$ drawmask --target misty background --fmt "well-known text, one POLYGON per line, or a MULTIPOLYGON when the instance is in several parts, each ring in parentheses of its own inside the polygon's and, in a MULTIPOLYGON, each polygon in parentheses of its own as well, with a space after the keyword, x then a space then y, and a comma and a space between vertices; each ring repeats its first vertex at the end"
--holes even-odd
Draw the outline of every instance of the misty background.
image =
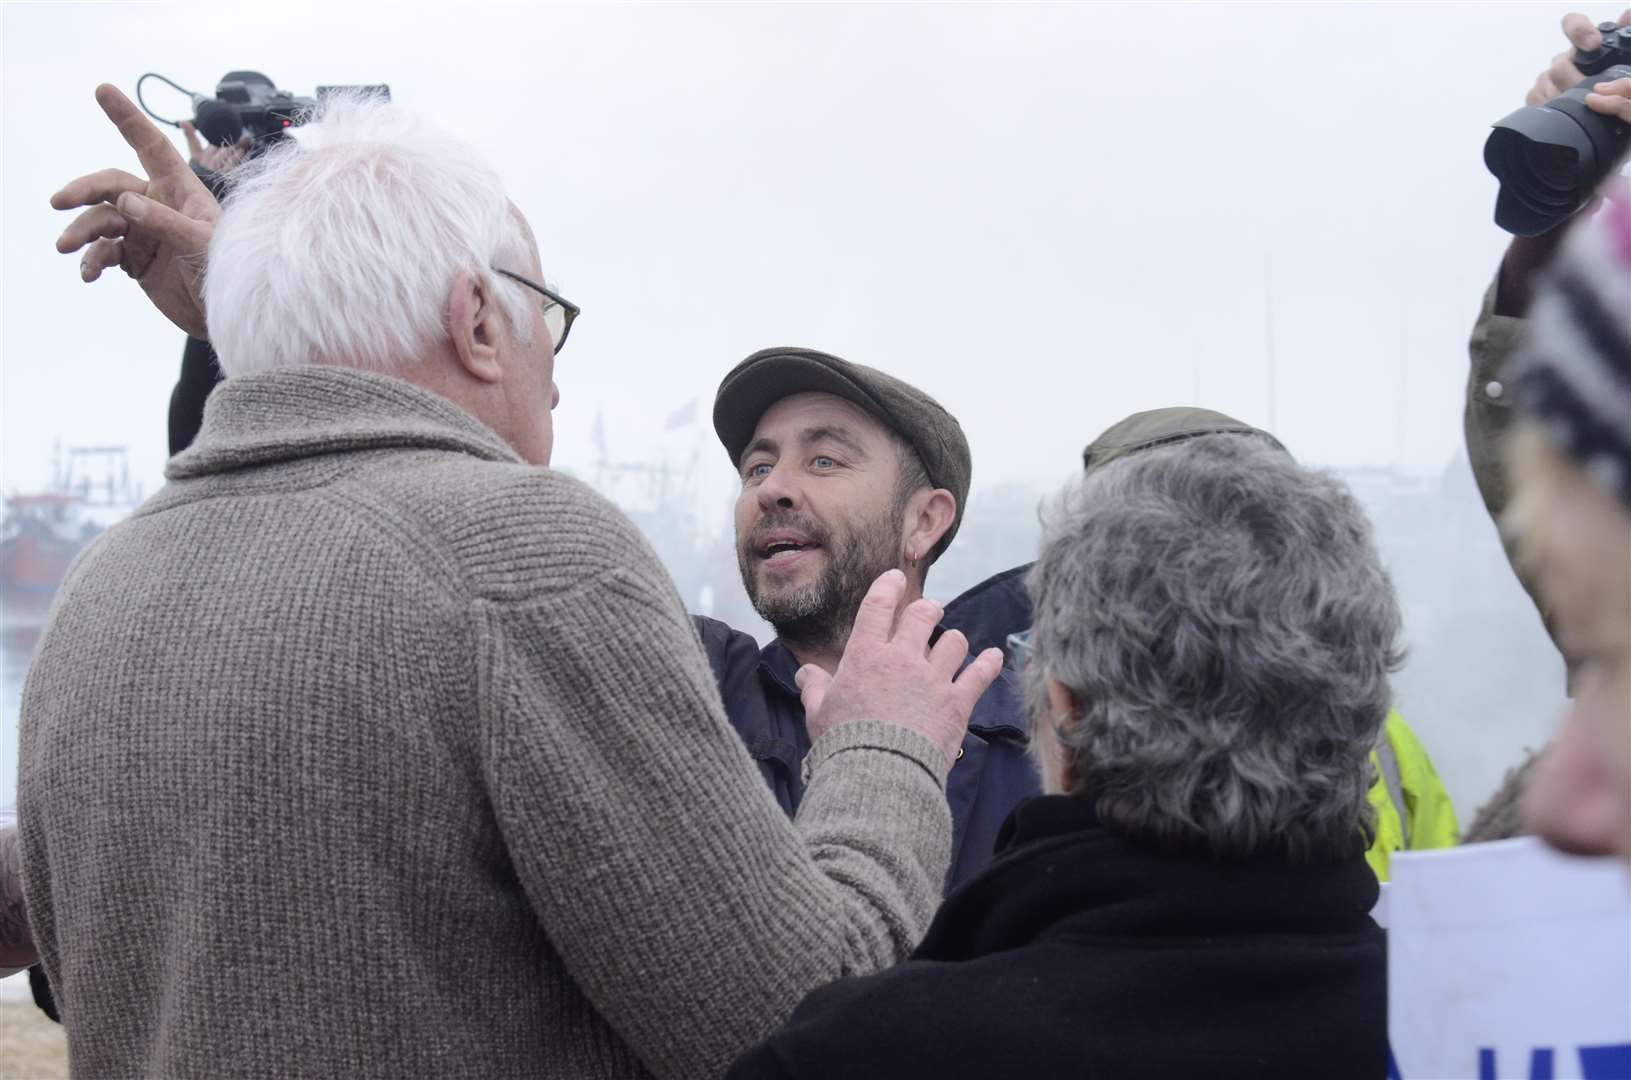
MULTIPOLYGON (((299 95, 325 84, 389 82, 396 101, 456 130, 495 165, 537 232, 545 273, 584 311, 558 364, 555 465, 597 485, 636 517, 694 607, 761 634, 737 583, 729 523, 738 480, 708 426, 716 383, 744 355, 768 345, 807 345, 884 369, 928 390, 961 420, 974 453, 974 485, 959 539, 927 580, 939 600, 1034 554, 1038 502, 1079 468, 1081 447, 1129 411, 1178 404, 1204 404, 1273 430, 1300 459, 1341 471, 1369 507, 1405 610, 1410 662, 1395 682, 1399 706, 1432 755, 1465 825, 1507 768, 1544 741, 1563 702, 1562 665, 1506 565, 1465 463, 1460 417, 1468 332, 1506 240, 1490 221, 1496 187, 1480 156, 1488 125, 1520 105, 1537 72, 1565 45, 1557 25, 1568 4, 755 6, 221 5, 12 3, 3 8, 0 491, 9 496, 50 486, 54 446, 121 445, 149 494, 162 483, 166 410, 183 340, 117 270, 88 287, 52 243, 71 218, 48 209, 47 197, 74 175, 136 162, 91 98, 98 81, 132 89, 146 70, 208 94, 226 70, 256 68, 299 95)), ((38 621, 11 606, 0 678, 0 807, 15 799, 17 698, 38 621)), ((147 102, 163 116, 185 116, 187 100, 150 80, 147 102)))

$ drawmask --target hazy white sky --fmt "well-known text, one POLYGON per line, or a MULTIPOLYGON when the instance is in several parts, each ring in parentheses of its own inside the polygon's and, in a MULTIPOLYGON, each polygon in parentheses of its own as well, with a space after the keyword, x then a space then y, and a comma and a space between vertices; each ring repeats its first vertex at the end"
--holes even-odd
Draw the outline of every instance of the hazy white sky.
MULTIPOLYGON (((975 453, 975 483, 1064 477, 1091 435, 1133 409, 1198 401, 1273 427, 1306 460, 1438 470, 1457 449, 1465 333, 1504 240, 1490 221, 1495 185, 1479 153, 1488 124, 1511 110, 1560 42, 1561 4, 770 6, 211 5, 11 3, 3 7, 3 491, 27 490, 46 480, 51 443, 127 443, 151 491, 163 466, 165 406, 181 341, 117 272, 88 288, 51 244, 68 219, 45 203, 64 180, 98 167, 135 164, 90 97, 102 79, 129 90, 144 70, 208 91, 228 68, 258 68, 298 94, 328 83, 388 81, 397 100, 458 129, 497 165, 538 232, 546 271, 585 310, 558 369, 557 464, 588 472, 597 415, 616 458, 699 460, 711 502, 734 479, 705 425, 665 432, 663 420, 695 397, 704 424, 719 377, 747 352, 771 344, 806 344, 887 369, 932 391, 963 421, 975 453)), ((154 107, 179 111, 179 100, 152 82, 154 107)))
MULTIPOLYGON (((159 482, 181 337, 117 271, 90 287, 51 245, 70 217, 48 209, 47 197, 74 175, 135 162, 91 99, 101 80, 129 90, 146 70, 208 92, 228 69, 257 68, 298 94, 322 84, 389 82, 396 100, 458 130, 500 170, 537 232, 546 273, 585 310, 557 367, 556 464, 597 480, 597 428, 618 462, 669 462, 706 528, 726 532, 735 477, 706 424, 716 383, 743 355, 772 344, 810 345, 886 369, 932 392, 962 421, 974 452, 974 495, 960 543, 930 581, 942 599, 990 572, 975 536, 1016 562, 1029 557, 1035 496, 1075 471, 1083 444, 1134 409, 1199 402, 1269 427, 1304 461, 1438 474, 1460 449, 1466 335, 1506 239, 1491 222, 1496 185, 1481 163, 1487 126, 1518 106, 1535 75, 1564 44, 1557 24, 1573 2, 1530 4, 528 6, 216 3, 3 4, 3 122, 0 143, 0 492, 28 491, 48 481, 52 444, 127 444, 150 492, 159 482), (697 423, 669 427, 695 401, 697 423), (999 483, 1030 489, 1004 500, 999 483)), ((1465 821, 1523 749, 1543 743, 1562 692, 1558 658, 1509 573, 1466 473, 1451 471, 1435 544, 1385 519, 1379 535, 1399 583, 1414 658, 1395 684, 1401 707, 1432 750, 1465 821)), ((10 799, 16 678, 0 706, 0 805, 10 799)), ((610 494, 637 511, 644 482, 632 474, 610 494)), ((152 83, 154 108, 177 115, 186 103, 152 83)), ((721 596, 733 588, 729 545, 719 537, 721 596)))

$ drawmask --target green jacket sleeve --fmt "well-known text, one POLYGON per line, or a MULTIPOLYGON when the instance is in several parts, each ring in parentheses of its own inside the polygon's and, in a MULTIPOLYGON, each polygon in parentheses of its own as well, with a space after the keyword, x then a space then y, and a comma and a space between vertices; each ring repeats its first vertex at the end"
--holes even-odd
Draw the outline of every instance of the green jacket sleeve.
POLYGON ((1510 360, 1521 341, 1525 320, 1496 312, 1497 280, 1487 288, 1469 343, 1470 367, 1465 395, 1464 428, 1469 460, 1481 496, 1492 519, 1498 525, 1511 497, 1503 449, 1513 421, 1512 397, 1506 382, 1510 360))
MULTIPOLYGON (((1554 252, 1565 230, 1559 229, 1540 237, 1515 239, 1484 296, 1469 342, 1470 364, 1465 394, 1464 430, 1470 466, 1485 506, 1498 530, 1512 495, 1506 459, 1506 443, 1516 420, 1510 366, 1525 334, 1526 320, 1521 316, 1527 309, 1536 280, 1554 252)), ((1556 635, 1552 619, 1542 603, 1535 582, 1518 561, 1512 538, 1501 530, 1501 540, 1514 573, 1534 603, 1555 645, 1556 635)))

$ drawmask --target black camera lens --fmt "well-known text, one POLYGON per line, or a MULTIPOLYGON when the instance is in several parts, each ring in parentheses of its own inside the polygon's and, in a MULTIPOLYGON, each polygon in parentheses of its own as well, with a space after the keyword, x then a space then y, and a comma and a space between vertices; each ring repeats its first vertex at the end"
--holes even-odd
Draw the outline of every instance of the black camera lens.
POLYGON ((1522 146, 1522 165, 1536 189, 1560 198, 1571 197, 1578 185, 1579 155, 1571 148, 1541 143, 1525 142, 1522 146))
POLYGON ((1519 109, 1495 125, 1484 147, 1485 164, 1501 183, 1495 214, 1496 223, 1509 232, 1526 237, 1546 232, 1580 209, 1613 166, 1631 146, 1631 126, 1591 110, 1583 101, 1593 84, 1631 75, 1631 66, 1619 65, 1608 69, 1544 105, 1519 109))

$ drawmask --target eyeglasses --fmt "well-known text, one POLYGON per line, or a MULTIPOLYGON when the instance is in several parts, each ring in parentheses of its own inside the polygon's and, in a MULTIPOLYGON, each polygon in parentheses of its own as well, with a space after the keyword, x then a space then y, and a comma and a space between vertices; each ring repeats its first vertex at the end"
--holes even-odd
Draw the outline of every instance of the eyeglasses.
POLYGON ((558 354, 562 350, 571 327, 581 309, 545 286, 513 272, 495 267, 495 271, 541 294, 548 301, 544 306, 544 315, 546 328, 551 338, 554 352, 558 354))
POLYGON ((1010 656, 1013 660, 1015 669, 1023 672, 1034 659, 1035 648, 1032 642, 1033 631, 1028 629, 1020 632, 1007 635, 1006 642, 1010 656))

